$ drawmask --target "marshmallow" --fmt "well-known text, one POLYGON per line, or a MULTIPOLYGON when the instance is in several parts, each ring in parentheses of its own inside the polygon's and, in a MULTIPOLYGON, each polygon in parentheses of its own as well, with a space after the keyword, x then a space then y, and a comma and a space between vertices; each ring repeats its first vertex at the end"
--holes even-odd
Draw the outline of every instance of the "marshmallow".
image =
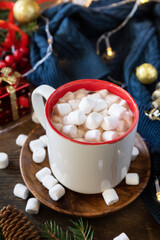
POLYGON ((34 152, 33 153, 32 158, 35 163, 42 163, 44 160, 46 156, 46 152, 44 148, 36 148, 34 152))
POLYGON ((74 140, 82 142, 86 142, 84 138, 75 138, 74 140))
POLYGON ((80 99, 86 96, 88 92, 88 91, 84 89, 80 89, 75 92, 75 97, 76 99, 80 99))
POLYGON ((79 125, 83 124, 86 120, 86 118, 85 114, 81 111, 78 110, 70 113, 69 113, 66 119, 66 122, 68 122, 68 124, 79 125))
POLYGON ((57 184, 49 190, 49 196, 50 196, 52 200, 56 201, 60 199, 65 193, 65 190, 63 186, 59 184, 57 184))
POLYGON ((53 114, 51 118, 52 122, 55 123, 62 123, 62 118, 60 116, 53 114))
POLYGON ((106 101, 103 99, 95 99, 94 103, 95 101, 95 104, 93 108, 93 112, 97 112, 101 111, 105 109, 107 109, 108 105, 106 101))
POLYGON ((125 122, 126 120, 127 126, 129 129, 132 125, 133 120, 133 116, 131 112, 129 111, 125 112, 125 114, 123 115, 123 119, 125 122))
POLYGON ((78 108, 79 106, 79 104, 81 100, 79 99, 72 99, 68 101, 72 108, 72 110, 74 110, 78 108))
POLYGON ((105 141, 110 141, 114 139, 119 137, 119 134, 114 131, 104 131, 102 134, 102 140, 105 141))
POLYGON ((79 138, 83 138, 85 134, 85 131, 82 129, 78 129, 77 132, 77 137, 79 138))
POLYGON ((57 179, 56 179, 51 175, 47 175, 43 178, 42 185, 49 190, 58 183, 57 179))
POLYGON ((36 139, 31 141, 30 140, 29 146, 31 151, 33 152, 37 149, 35 148, 41 148, 42 146, 42 149, 45 145, 44 142, 40 139, 36 139))
POLYGON ((86 132, 85 135, 85 140, 89 142, 100 142, 101 140, 101 131, 99 130, 90 130, 86 132))
POLYGON ((18 135, 18 137, 16 139, 16 144, 22 147, 24 144, 27 138, 27 135, 22 134, 18 135))
POLYGON ((134 146, 132 152, 132 153, 131 161, 133 161, 138 157, 139 153, 139 149, 138 148, 134 146))
POLYGON ((105 100, 106 97, 109 93, 110 92, 106 89, 103 89, 97 92, 103 97, 101 98, 104 98, 105 100))
POLYGON ((41 182, 42 182, 44 177, 48 175, 51 175, 51 170, 47 167, 45 167, 43 168, 36 173, 35 175, 37 179, 41 182))
POLYGON ((63 97, 59 99, 59 103, 64 103, 69 101, 70 100, 75 98, 75 97, 74 93, 69 91, 69 92, 66 93, 63 97))
POLYGON ((86 114, 90 113, 93 108, 95 104, 95 101, 92 99, 90 99, 86 97, 82 98, 81 102, 79 104, 79 108, 82 112, 86 114))
POLYGON ((109 110, 105 109, 99 112, 103 117, 109 116, 108 111, 109 110))
POLYGON ((107 102, 110 107, 113 103, 118 103, 120 101, 120 97, 116 95, 112 94, 111 94, 107 95, 107 97, 105 99, 107 102))
POLYGON ((127 128, 127 125, 125 121, 121 120, 120 120, 118 125, 116 129, 117 132, 126 132, 127 128))
POLYGON ((116 117, 108 116, 106 118, 105 116, 102 122, 101 126, 103 130, 112 130, 116 129, 119 123, 119 122, 116 117))
POLYGON ((88 94, 87 97, 91 99, 95 99, 93 100, 98 99, 102 99, 101 94, 97 92, 96 93, 88 94))
POLYGON ((136 173, 128 173, 125 178, 125 181, 127 185, 138 185, 139 183, 139 175, 136 173))
POLYGON ((120 103, 119 101, 119 105, 120 105, 127 109, 128 110, 129 110, 129 106, 127 102, 123 99, 121 99, 120 103))
POLYGON ((115 117, 120 120, 121 119, 122 119, 126 112, 127 111, 126 108, 125 108, 120 105, 116 103, 115 103, 113 104, 112 104, 108 111, 108 112, 110 115, 115 117))
POLYGON ((4 153, 5 152, 0 152, 0 169, 4 169, 9 165, 8 154, 4 153))
POLYGON ((59 131, 61 131, 62 125, 61 123, 53 123, 53 126, 59 131))
POLYGON ((113 189, 109 189, 105 190, 102 194, 102 195, 105 201, 108 206, 111 205, 112 205, 118 201, 119 199, 119 198, 115 190, 113 189))
POLYGON ((32 114, 31 120, 32 118, 32 121, 38 124, 40 123, 34 111, 32 114))
POLYGON ((60 104, 56 104, 53 109, 54 113, 55 113, 61 116, 64 116, 68 114, 72 111, 71 106, 69 103, 58 103, 60 104))
POLYGON ((122 233, 115 238, 112 240, 129 240, 128 236, 124 233, 122 233))
POLYGON ((40 203, 38 199, 34 198, 29 198, 31 199, 28 199, 25 210, 28 214, 38 214, 40 206, 40 203))
POLYGON ((29 189, 24 185, 19 183, 15 185, 13 192, 13 194, 17 197, 21 198, 25 200, 28 196, 29 192, 29 189))
POLYGON ((43 145, 44 143, 43 147, 47 147, 48 143, 48 139, 47 135, 43 135, 38 138, 43 142, 43 145))
POLYGON ((74 125, 66 125, 61 128, 61 132, 68 137, 72 138, 76 138, 77 136, 77 127, 74 125))
POLYGON ((86 120, 86 125, 88 129, 95 129, 99 127, 103 119, 103 116, 100 114, 96 112, 93 112, 89 114, 86 120))

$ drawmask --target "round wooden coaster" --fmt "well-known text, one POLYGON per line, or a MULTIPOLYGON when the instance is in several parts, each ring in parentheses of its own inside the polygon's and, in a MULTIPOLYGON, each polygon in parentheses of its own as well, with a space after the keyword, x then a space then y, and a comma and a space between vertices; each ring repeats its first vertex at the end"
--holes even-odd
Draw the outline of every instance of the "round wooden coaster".
POLYGON ((137 133, 135 142, 135 146, 137 146, 140 152, 139 156, 136 160, 132 162, 130 167, 129 172, 138 173, 140 178, 140 184, 136 186, 132 186, 126 185, 124 179, 115 189, 119 197, 119 201, 111 206, 107 206, 104 201, 102 194, 93 194, 89 195, 85 194, 80 194, 67 189, 65 194, 59 201, 55 202, 49 197, 48 190, 36 179, 35 175, 37 171, 44 167, 49 167, 48 155, 43 163, 39 164, 34 163, 32 159, 32 153, 29 148, 29 141, 36 139, 45 134, 45 132, 40 125, 36 125, 38 126, 32 130, 27 139, 21 151, 20 160, 20 167, 21 173, 25 183, 29 189, 32 194, 42 203, 54 210, 63 213, 75 216, 88 217, 96 217, 105 215, 116 211, 126 206, 136 199, 140 194, 146 186, 149 179, 150 173, 150 157, 148 149, 141 136, 137 133))

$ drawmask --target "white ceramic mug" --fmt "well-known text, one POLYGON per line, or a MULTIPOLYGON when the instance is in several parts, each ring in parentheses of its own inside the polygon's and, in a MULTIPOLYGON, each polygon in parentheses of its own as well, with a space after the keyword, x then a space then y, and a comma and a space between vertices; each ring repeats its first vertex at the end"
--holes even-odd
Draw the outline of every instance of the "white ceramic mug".
POLYGON ((130 165, 132 151, 134 144, 138 121, 139 115, 138 107, 130 94, 120 87, 114 84, 105 81, 92 79, 84 79, 82 80, 76 80, 63 85, 56 90, 48 85, 41 85, 34 90, 32 96, 32 102, 34 110, 41 124, 46 131, 48 139, 48 150, 50 167, 57 180, 66 187, 76 192, 88 194, 100 193, 109 188, 113 188, 121 182, 127 173, 130 165), (133 114, 133 123, 129 130, 118 138, 108 142, 93 143, 83 142, 79 142, 69 138, 60 133, 52 124, 51 121, 52 108, 58 101, 62 97, 69 91, 73 92, 83 88, 92 91, 97 91, 102 89, 106 89, 110 92, 119 96, 123 99, 126 100, 133 114), (43 97, 47 100, 45 106, 44 105, 43 97))

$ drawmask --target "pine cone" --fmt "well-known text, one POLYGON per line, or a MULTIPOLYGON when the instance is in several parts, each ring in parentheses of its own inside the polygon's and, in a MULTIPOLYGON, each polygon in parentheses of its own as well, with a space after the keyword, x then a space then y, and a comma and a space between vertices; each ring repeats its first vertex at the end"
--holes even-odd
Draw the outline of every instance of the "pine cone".
POLYGON ((39 240, 40 238, 39 234, 38 233, 35 229, 35 225, 34 227, 25 215, 24 217, 24 214, 22 210, 18 210, 15 206, 12 206, 8 205, 7 207, 3 207, 3 208, 0 212, 0 225, 2 229, 2 232, 6 240, 39 240))

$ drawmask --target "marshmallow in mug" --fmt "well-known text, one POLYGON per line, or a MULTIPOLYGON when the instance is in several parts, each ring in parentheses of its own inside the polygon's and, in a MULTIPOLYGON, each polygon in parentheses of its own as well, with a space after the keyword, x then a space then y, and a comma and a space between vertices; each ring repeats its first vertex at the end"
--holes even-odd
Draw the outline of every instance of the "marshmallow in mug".
POLYGON ((109 92, 108 90, 104 89, 97 91, 93 91, 91 92, 84 89, 80 89, 75 92, 69 92, 64 95, 57 103, 53 108, 51 119, 53 126, 60 132, 64 135, 70 138, 75 140, 80 139, 84 142, 101 142, 113 140, 117 138, 126 132, 131 126, 133 122, 133 116, 128 104, 125 100, 116 95, 109 92), (79 135, 78 129, 82 128, 83 134, 79 135), (101 129, 101 132, 98 130, 101 129))

